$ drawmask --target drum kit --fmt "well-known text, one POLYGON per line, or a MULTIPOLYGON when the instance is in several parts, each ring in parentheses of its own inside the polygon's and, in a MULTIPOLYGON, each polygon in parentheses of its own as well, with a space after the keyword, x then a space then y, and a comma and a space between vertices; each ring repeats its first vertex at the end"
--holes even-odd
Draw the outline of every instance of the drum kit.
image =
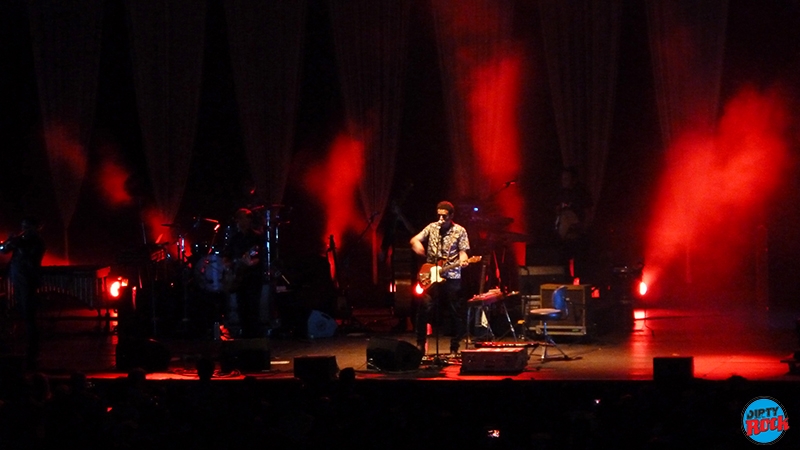
POLYGON ((218 220, 202 217, 194 217, 189 225, 172 223, 161 225, 177 229, 178 235, 176 243, 178 259, 192 275, 191 281, 202 290, 215 293, 222 292, 225 269, 222 252, 235 230, 235 224, 230 224, 223 226, 218 220))
MULTIPOLYGON (((168 259, 179 268, 167 284, 176 288, 180 287, 183 292, 174 291, 176 295, 183 298, 183 322, 189 322, 197 310, 207 310, 209 305, 216 305, 217 308, 233 301, 229 291, 230 269, 226 263, 223 253, 237 231, 237 226, 233 218, 223 221, 208 217, 196 216, 189 221, 178 223, 165 223, 161 226, 172 228, 177 238, 174 243, 167 244, 166 252, 177 257, 168 259)), ((263 229, 265 250, 264 254, 267 270, 265 274, 265 283, 270 281, 272 263, 277 257, 279 225, 287 223, 286 217, 291 210, 279 204, 267 207, 253 208, 256 226, 263 229)), ((201 316, 205 313, 198 312, 201 316)), ((201 317, 204 322, 206 317, 201 317)))

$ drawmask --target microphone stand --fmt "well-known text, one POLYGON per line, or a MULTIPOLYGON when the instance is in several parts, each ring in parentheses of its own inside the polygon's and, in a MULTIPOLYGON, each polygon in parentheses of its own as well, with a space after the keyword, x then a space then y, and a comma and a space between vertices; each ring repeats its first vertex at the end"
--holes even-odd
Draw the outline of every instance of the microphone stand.
MULTIPOLYGON (((442 298, 441 294, 438 290, 442 281, 438 281, 439 286, 434 286, 433 289, 436 289, 436 303, 435 307, 436 311, 435 315, 437 324, 436 325, 434 334, 435 342, 435 353, 432 360, 431 365, 436 368, 444 367, 447 363, 440 355, 439 346, 441 322, 442 321, 441 312, 441 306, 442 298)), ((444 222, 444 220, 439 220, 440 229, 439 230, 439 236, 440 240, 439 249, 440 257, 437 259, 441 260, 444 259, 442 252, 444 248, 444 236, 447 234, 442 234, 441 226, 444 222)), ((437 278, 441 278, 441 273, 439 273, 437 278)))

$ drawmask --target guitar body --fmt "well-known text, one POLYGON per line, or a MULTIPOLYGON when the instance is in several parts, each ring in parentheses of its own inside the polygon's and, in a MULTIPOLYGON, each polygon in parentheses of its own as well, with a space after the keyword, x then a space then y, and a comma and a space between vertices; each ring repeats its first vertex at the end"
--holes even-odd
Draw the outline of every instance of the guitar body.
MULTIPOLYGON (((448 265, 442 265, 443 260, 438 264, 426 263, 421 266, 418 275, 418 282, 421 288, 425 291, 434 284, 447 280, 441 276, 441 274, 460 265, 458 262, 448 265)), ((482 256, 473 256, 468 259, 467 262, 469 264, 481 261, 482 256)))
POLYGON ((421 267, 419 271, 418 278, 419 283, 423 290, 427 290, 432 284, 442 281, 441 274, 441 266, 429 263, 424 263, 421 267))
POLYGON ((238 289, 244 279, 254 268, 258 261, 258 248, 256 245, 239 258, 229 262, 225 267, 222 278, 222 282, 224 291, 230 293, 238 289))

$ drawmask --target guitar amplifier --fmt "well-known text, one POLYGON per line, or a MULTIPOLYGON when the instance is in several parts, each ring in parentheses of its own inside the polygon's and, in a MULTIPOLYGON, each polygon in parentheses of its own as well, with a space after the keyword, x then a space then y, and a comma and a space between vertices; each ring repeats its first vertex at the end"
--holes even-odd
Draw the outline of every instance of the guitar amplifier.
MULTIPOLYGON (((587 300, 590 296, 590 285, 566 285, 567 289, 566 297, 568 301, 569 313, 567 318, 563 320, 552 320, 548 321, 547 330, 549 334, 554 336, 560 335, 583 336, 587 334, 587 300)), ((541 295, 535 300, 538 300, 540 308, 553 308, 552 298, 553 292, 562 285, 558 284, 543 284, 540 289, 541 295)), ((542 334, 543 330, 543 323, 538 321, 533 323, 528 324, 528 331, 535 331, 536 334, 542 334)))
POLYGON ((519 290, 522 295, 536 295, 540 294, 540 286, 544 284, 567 284, 571 282, 566 267, 562 265, 552 265, 550 266, 523 266, 519 268, 519 290))

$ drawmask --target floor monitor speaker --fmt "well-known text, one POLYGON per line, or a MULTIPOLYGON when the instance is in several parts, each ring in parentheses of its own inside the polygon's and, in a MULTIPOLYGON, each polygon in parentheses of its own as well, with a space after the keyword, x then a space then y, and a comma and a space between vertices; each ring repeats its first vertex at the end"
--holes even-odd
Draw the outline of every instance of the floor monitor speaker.
POLYGON ((221 342, 220 359, 220 367, 221 371, 226 373, 236 370, 243 372, 259 372, 271 369, 271 356, 267 340, 264 338, 256 338, 254 339, 238 339, 223 341, 221 342))
POLYGON ((694 370, 693 357, 653 357, 653 381, 665 381, 669 382, 682 381, 687 381, 694 378, 694 370))
POLYGON ((412 344, 405 341, 386 338, 374 337, 369 339, 366 353, 367 365, 382 371, 408 371, 418 369, 422 360, 423 352, 412 344))

